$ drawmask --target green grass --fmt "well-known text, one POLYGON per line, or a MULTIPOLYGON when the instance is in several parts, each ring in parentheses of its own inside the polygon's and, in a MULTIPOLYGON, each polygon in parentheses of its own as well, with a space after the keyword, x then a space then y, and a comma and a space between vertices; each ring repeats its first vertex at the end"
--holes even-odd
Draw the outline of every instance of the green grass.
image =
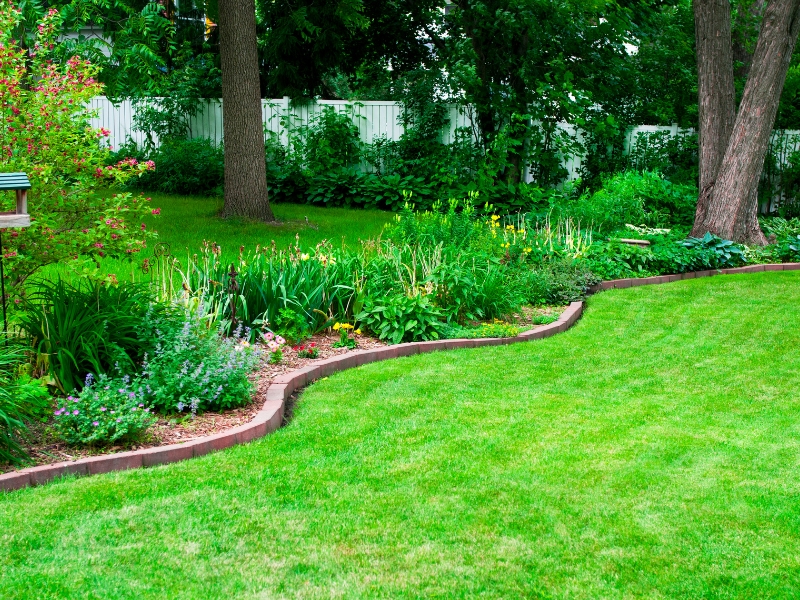
POLYGON ((719 277, 607 292, 593 297, 582 320, 569 332, 540 342, 424 355, 364 366, 316 383, 302 396, 292 424, 261 441, 188 462, 151 469, 65 481, 0 497, 0 595, 4 598, 599 598, 798 598, 800 588, 800 272, 719 277))
MULTIPOLYGON (((204 240, 215 242, 221 246, 224 254, 238 253, 240 245, 249 250, 257 246, 270 246, 273 240, 279 249, 295 244, 298 234, 302 248, 310 248, 326 239, 336 247, 358 248, 359 241, 377 237, 393 215, 389 212, 374 210, 333 208, 296 204, 273 204, 272 208, 280 224, 276 225, 240 218, 219 219, 223 204, 222 198, 147 193, 153 208, 161 208, 161 215, 146 218, 145 223, 149 229, 158 232, 158 237, 144 254, 137 255, 134 262, 110 259, 103 261, 102 270, 115 274, 121 279, 128 279, 133 272, 139 276, 142 259, 152 256, 152 251, 156 243, 168 244, 171 253, 184 262, 189 252, 198 253, 204 240)), ((54 267, 43 271, 47 275, 66 270, 54 267)))

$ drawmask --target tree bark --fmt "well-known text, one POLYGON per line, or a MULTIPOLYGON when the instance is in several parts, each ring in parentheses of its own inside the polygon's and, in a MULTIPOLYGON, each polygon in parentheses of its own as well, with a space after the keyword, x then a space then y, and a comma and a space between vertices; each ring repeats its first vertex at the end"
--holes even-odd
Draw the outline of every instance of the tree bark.
POLYGON ((735 94, 732 49, 730 0, 694 0, 693 5, 695 23, 698 84, 700 194, 697 207, 695 222, 704 222, 711 191, 721 164, 735 120, 735 94))
POLYGON ((800 28, 800 0, 771 0, 767 6, 748 78, 730 138, 705 211, 700 220, 696 219, 693 234, 697 235, 709 231, 723 238, 746 243, 765 244, 766 240, 757 221, 757 190, 782 91, 800 28))
POLYGON ((224 154, 225 179, 224 186, 224 216, 243 216, 265 221, 275 221, 268 199, 256 32, 255 7, 254 0, 218 0, 218 16, 222 78, 224 154))

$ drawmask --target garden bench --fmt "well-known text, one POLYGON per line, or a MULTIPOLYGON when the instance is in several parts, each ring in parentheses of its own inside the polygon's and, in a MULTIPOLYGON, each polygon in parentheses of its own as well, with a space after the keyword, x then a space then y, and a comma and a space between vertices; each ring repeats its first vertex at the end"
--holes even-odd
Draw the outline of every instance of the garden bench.
POLYGON ((0 173, 0 191, 16 191, 16 210, 13 212, 0 213, 0 229, 30 226, 30 216, 27 210, 27 192, 31 187, 28 177, 25 173, 0 173))

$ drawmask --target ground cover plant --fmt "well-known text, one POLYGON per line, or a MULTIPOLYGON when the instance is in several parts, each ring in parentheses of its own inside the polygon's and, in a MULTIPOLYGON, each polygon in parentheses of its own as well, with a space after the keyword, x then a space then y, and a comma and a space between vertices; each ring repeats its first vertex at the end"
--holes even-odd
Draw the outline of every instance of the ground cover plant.
POLYGON ((329 597, 333 585, 342 597, 493 597, 608 598, 641 597, 794 598, 800 589, 794 557, 800 544, 793 512, 800 486, 796 472, 795 395, 786 392, 800 386, 796 330, 785 325, 798 319, 800 275, 787 272, 710 278, 607 292, 592 297, 584 317, 568 333, 528 344, 422 355, 363 366, 316 383, 302 396, 289 426, 260 441, 184 463, 63 482, 0 497, 0 554, 4 593, 13 599, 32 596, 142 598, 260 597, 270 595, 305 598, 329 597))

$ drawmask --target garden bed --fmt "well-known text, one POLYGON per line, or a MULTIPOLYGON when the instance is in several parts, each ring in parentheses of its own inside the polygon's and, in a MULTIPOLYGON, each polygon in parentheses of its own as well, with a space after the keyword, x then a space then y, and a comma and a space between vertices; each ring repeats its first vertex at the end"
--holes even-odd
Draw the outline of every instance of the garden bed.
MULTIPOLYGON (((276 377, 319 361, 349 352, 348 348, 333 347, 340 335, 333 333, 321 333, 307 340, 304 345, 314 344, 318 352, 317 358, 300 358, 295 350, 287 346, 281 363, 271 364, 265 359, 251 376, 255 389, 252 402, 246 406, 222 412, 207 411, 194 417, 189 414, 159 415, 156 423, 148 429, 146 437, 138 442, 101 447, 71 446, 58 437, 53 430, 53 421, 31 423, 28 441, 24 446, 32 461, 24 467, 38 466, 65 461, 73 461, 89 457, 150 448, 191 441, 198 438, 218 434, 250 422, 259 411, 267 389, 276 377)), ((522 333, 558 319, 566 307, 523 307, 519 312, 511 315, 512 324, 522 333)), ((377 339, 361 335, 358 340, 358 350, 365 350, 384 347, 388 344, 377 339)), ((13 465, 3 463, 0 467, 0 474, 17 470, 13 465)))

